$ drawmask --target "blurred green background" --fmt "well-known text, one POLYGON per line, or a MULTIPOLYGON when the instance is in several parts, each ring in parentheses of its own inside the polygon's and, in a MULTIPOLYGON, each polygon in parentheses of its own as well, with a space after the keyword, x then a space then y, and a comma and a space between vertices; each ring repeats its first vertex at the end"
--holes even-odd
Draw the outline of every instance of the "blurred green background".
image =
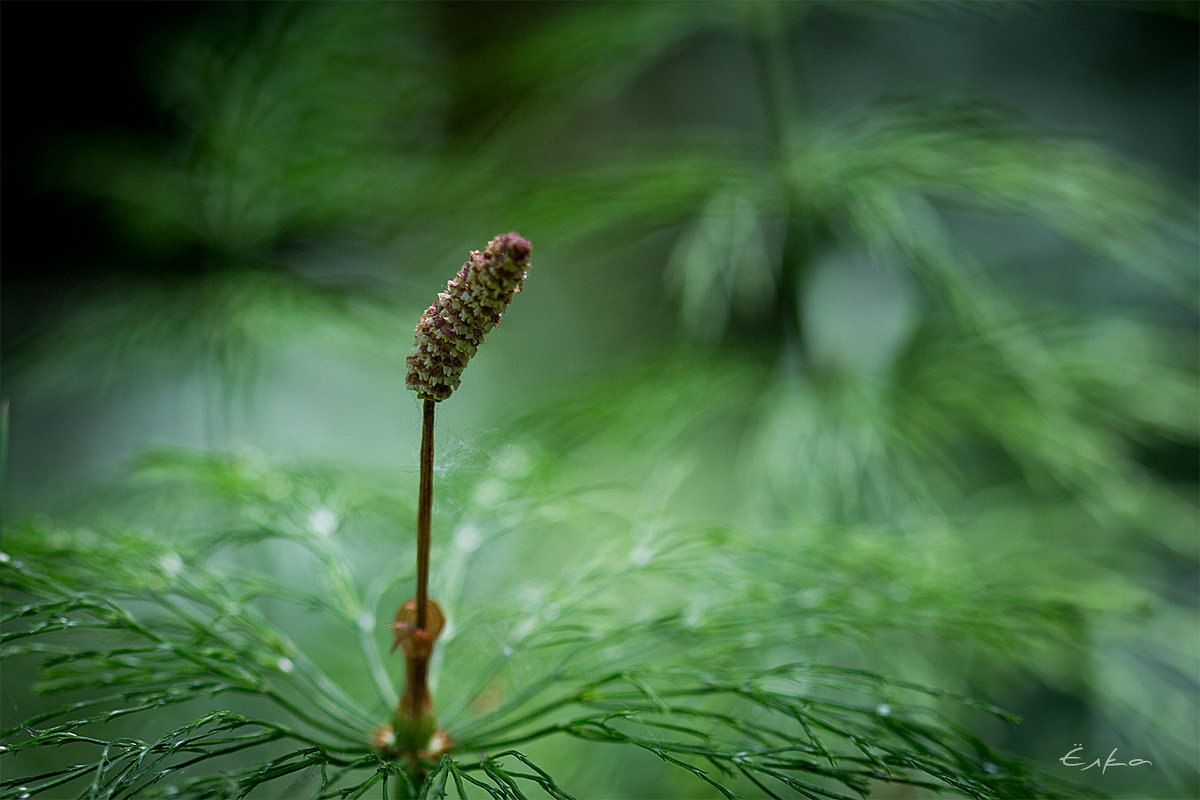
MULTIPOLYGON (((490 569, 555 579, 565 558, 596 544, 564 499, 586 486, 633 486, 590 511, 620 520, 619 558, 650 561, 661 532, 726 526, 759 542, 774 570, 739 596, 789 612, 757 645, 970 690, 1024 715, 1025 725, 991 738, 1049 768, 1076 742, 1156 762, 1137 774, 1073 775, 1116 795, 1195 796, 1198 785, 1197 263, 1198 67, 1194 3, 497 3, 3 4, 3 390, 11 415, 4 507, 7 520, 74 508, 146 446, 230 450, 275 462, 316 461, 413 477, 420 405, 402 386, 414 322, 471 250, 512 229, 535 245, 528 283, 439 413, 439 462, 449 473, 489 446, 498 475, 475 486, 475 505, 501 510, 510 487, 535 504, 560 545, 490 569)), ((479 513, 465 501, 434 518, 447 532, 479 513)), ((14 676, 6 673, 4 714, 12 722, 14 676)), ((708 596, 698 587, 688 607, 701 619, 708 596)), ((724 556, 714 551, 705 564, 718 583, 724 556)))

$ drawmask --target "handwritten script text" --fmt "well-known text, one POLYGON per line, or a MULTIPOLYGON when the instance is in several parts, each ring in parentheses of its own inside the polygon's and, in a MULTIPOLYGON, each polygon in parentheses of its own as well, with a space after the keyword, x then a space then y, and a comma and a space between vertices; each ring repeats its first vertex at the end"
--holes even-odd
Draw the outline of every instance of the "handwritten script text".
POLYGON ((1065 766, 1074 768, 1079 767, 1081 772, 1099 766, 1103 775, 1109 767, 1132 767, 1152 765, 1151 761, 1138 758, 1133 758, 1126 762, 1116 760, 1117 747, 1113 749, 1105 760, 1095 759, 1090 762, 1076 755, 1083 749, 1083 745, 1077 743, 1073 749, 1058 760, 1065 766))

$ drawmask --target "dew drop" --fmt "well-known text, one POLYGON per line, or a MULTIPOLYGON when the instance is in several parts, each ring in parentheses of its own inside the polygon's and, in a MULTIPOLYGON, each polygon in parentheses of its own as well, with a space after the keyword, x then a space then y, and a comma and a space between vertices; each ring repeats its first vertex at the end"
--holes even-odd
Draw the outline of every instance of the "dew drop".
POLYGON ((338 527, 339 521, 337 516, 334 512, 327 508, 322 508, 315 509, 309 516, 307 522, 310 530, 317 535, 324 537, 328 537, 334 533, 338 527))
POLYGON ((990 762, 985 762, 984 766, 984 770, 990 774, 996 774, 999 770, 998 766, 994 763, 990 762))
POLYGON ((164 555, 159 559, 159 566, 166 575, 173 577, 179 575, 183 568, 183 562, 179 555, 172 552, 164 555))
POLYGON ((280 657, 276 663, 277 668, 284 673, 291 673, 295 667, 294 663, 286 657, 280 657))
POLYGON ((376 621, 375 615, 369 611, 365 610, 359 614, 357 622, 360 629, 365 632, 369 632, 375 627, 376 621))
POLYGON ((469 523, 461 526, 455 533, 453 542, 456 549, 468 553, 477 549, 483 541, 478 529, 475 525, 469 523))
POLYGON ((885 717, 890 715, 891 711, 890 705, 886 704, 881 704, 877 706, 876 711, 877 714, 885 717))
POLYGON ((502 650, 502 655, 506 657, 510 657, 514 655, 514 649, 510 646, 505 646, 502 650))
POLYGON ((650 563, 653 555, 653 551, 649 547, 639 544, 632 549, 629 556, 630 562, 636 567, 643 567, 650 563))
POLYGON ((0 551, 0 563, 6 564, 10 562, 10 557, 7 553, 0 551))

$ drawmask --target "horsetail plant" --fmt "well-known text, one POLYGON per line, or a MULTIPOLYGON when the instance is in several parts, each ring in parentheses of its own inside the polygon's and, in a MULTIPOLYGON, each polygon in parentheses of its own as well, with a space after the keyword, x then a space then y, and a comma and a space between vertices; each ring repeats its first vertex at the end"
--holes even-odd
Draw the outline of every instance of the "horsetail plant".
POLYGON ((483 252, 472 251, 466 263, 422 315, 415 329, 414 351, 407 359, 407 385, 423 402, 417 518, 416 596, 402 605, 395 618, 393 651, 402 649, 406 665, 406 685, 391 726, 380 731, 378 742, 381 752, 388 757, 406 756, 414 766, 422 759, 434 758, 446 750, 446 736, 436 730, 433 704, 427 686, 428 667, 434 642, 446 622, 440 606, 428 597, 428 581, 431 526, 434 415, 437 403, 448 398, 461 382, 461 374, 488 332, 495 326, 514 295, 521 292, 531 256, 531 244, 514 231, 492 239, 483 252))

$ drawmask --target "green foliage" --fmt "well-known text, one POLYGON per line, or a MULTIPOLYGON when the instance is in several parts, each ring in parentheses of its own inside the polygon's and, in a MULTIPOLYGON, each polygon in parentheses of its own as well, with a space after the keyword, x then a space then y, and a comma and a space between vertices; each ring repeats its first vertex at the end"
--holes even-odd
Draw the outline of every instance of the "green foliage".
MULTIPOLYGON (((151 450, 97 492, 74 491, 47 514, 7 515, 3 545, 4 797, 286 797, 763 796, 832 798, 942 791, 977 797, 1195 793, 1198 702, 1195 610, 1197 390, 1195 193, 1084 138, 1056 133, 955 85, 910 87, 843 103, 815 100, 835 69, 803 58, 828 34, 905 27, 896 5, 627 3, 531 7, 405 4, 226 5, 160 44, 149 84, 170 131, 155 136, 79 135, 47 144, 47 181, 71 203, 93 203, 120 240, 127 271, 73 301, 58 322, 4 359, 14 410, 14 462, 54 443, 27 433, 28 411, 80 394, 79 418, 92 419, 96 399, 201 380, 204 451, 151 450), (528 297, 497 333, 440 424, 431 592, 449 617, 433 661, 437 713, 453 748, 415 771, 380 759, 370 744, 398 701, 389 620, 411 590, 415 475, 351 464, 283 467, 270 424, 303 441, 337 439, 360 416, 392 464, 411 464, 406 402, 364 412, 362 398, 399 396, 413 322, 445 276, 481 238, 514 228, 537 242, 528 297), (1072 788, 1058 768, 1064 737, 1137 749, 1155 768, 1072 788), (346 380, 346 360, 366 365, 325 413, 296 412, 313 389, 346 380), (299 374, 303 391, 275 389, 284 366, 299 374), (989 697, 1027 717, 1015 734, 1012 715, 970 698, 989 697)), ((958 37, 971 14, 940 4, 919 6, 939 37, 958 37)))
MULTIPOLYGON (((4 656, 39 668, 39 689, 60 704, 3 731, 6 760, 35 765, 37 753, 73 746, 72 764, 5 778, 5 797, 70 791, 81 797, 243 797, 262 784, 272 796, 355 797, 411 778, 373 753, 369 741, 396 699, 381 655, 389 636, 375 615, 406 576, 384 546, 407 556, 408 546, 384 542, 364 528, 396 501, 358 483, 315 474, 277 472, 243 460, 162 454, 144 462, 135 479, 141 491, 123 501, 145 513, 147 497, 168 496, 182 517, 209 521, 206 532, 141 531, 135 519, 114 519, 98 529, 73 529, 38 523, 9 530, 4 545, 21 556, 4 560, 4 656), (205 711, 180 725, 166 712, 176 705, 205 711), (227 506, 228 528, 212 526, 227 506), (117 726, 137 719, 136 735, 117 726), (304 613, 283 615, 284 603, 304 613)), ((455 751, 431 767, 422 791, 438 794, 450 778, 462 797, 470 784, 498 797, 519 797, 526 782, 557 798, 571 796, 528 756, 514 749, 553 735, 643 749, 731 798, 743 781, 769 794, 789 790, 807 798, 864 795, 877 781, 953 789, 974 797, 1013 797, 1070 791, 985 746, 953 720, 966 708, 999 715, 991 707, 863 670, 795 663, 766 668, 745 650, 748 635, 770 640, 769 618, 787 619, 787 609, 769 600, 733 607, 738 591, 707 595, 717 613, 702 622, 672 601, 676 576, 725 553, 752 553, 717 535, 665 539, 631 561, 588 560, 548 589, 548 604, 477 605, 455 596, 453 576, 441 576, 445 601, 462 632, 447 641, 439 689, 455 751), (634 590, 642 600, 635 611, 627 599, 634 590)), ((434 559, 445 571, 464 570, 477 580, 474 564, 492 562, 509 537, 486 531, 475 541, 462 528, 434 559)), ((764 577, 733 565, 723 575, 733 588, 764 577)), ((533 511, 536 496, 508 501, 533 511)), ((494 598, 504 586, 482 588, 494 598)))

